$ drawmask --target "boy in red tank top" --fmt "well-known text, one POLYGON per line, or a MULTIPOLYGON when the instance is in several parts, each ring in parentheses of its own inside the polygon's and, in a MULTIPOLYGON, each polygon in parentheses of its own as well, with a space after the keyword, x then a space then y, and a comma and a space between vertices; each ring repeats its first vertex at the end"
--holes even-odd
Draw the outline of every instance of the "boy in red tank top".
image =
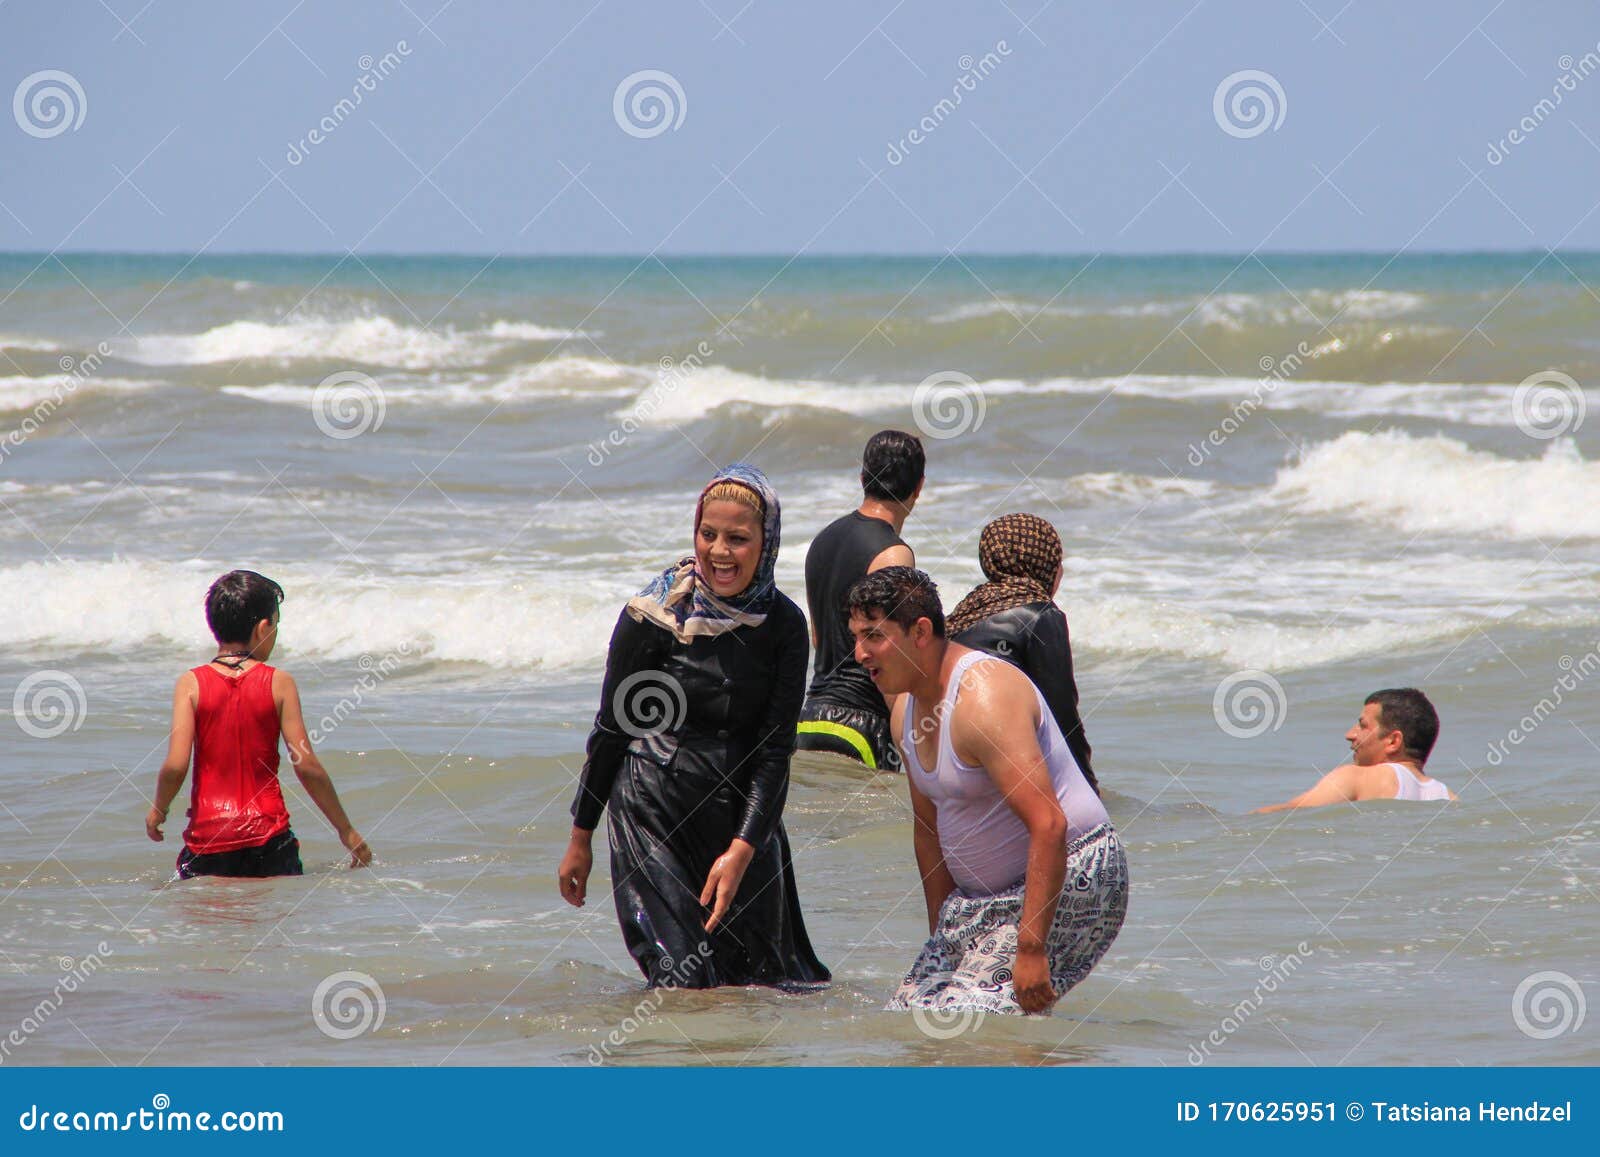
POLYGON ((210 662, 184 673, 175 688, 168 754, 159 773, 154 802, 146 818, 146 832, 151 840, 164 841, 162 826, 193 762, 194 779, 183 850, 176 861, 180 879, 201 875, 256 877, 304 874, 278 779, 280 737, 286 741, 298 779, 351 853, 351 867, 370 864, 371 850, 349 821, 330 778, 311 748, 295 682, 287 672, 266 665, 275 644, 283 591, 278 584, 255 572, 236 570, 217 578, 206 595, 206 617, 220 652, 210 662))

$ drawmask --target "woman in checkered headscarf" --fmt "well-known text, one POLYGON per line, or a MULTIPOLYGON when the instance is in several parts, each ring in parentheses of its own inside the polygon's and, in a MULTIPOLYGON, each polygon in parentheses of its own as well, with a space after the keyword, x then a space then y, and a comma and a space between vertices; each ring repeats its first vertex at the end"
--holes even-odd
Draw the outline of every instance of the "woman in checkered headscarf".
POLYGON ((947 619, 947 630, 953 641, 1003 657, 1022 669, 1041 691, 1068 746, 1091 787, 1100 790, 1090 762, 1091 752, 1079 713, 1067 620, 1053 599, 1063 575, 1063 548, 1059 534, 1048 521, 1029 513, 1011 513, 987 523, 980 535, 979 561, 987 580, 964 597, 947 619))

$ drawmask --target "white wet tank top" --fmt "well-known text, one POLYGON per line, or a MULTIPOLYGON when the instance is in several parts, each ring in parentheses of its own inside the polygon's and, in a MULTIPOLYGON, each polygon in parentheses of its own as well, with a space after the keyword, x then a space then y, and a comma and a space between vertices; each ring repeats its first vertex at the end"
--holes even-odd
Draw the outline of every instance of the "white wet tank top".
MULTIPOLYGON (((900 737, 908 774, 919 791, 935 803, 941 851, 959 889, 969 896, 994 895, 1020 882, 1026 876, 1029 832, 985 770, 964 763, 955 756, 949 737, 948 720, 952 718, 962 678, 970 666, 980 662, 1005 662, 977 650, 961 657, 953 668, 943 702, 936 767, 930 771, 921 766, 912 736, 917 710, 914 699, 908 702, 900 737)), ((1109 820, 1105 808, 1077 765, 1041 693, 1034 687, 1041 720, 1036 737, 1068 825, 1067 843, 1109 820)))

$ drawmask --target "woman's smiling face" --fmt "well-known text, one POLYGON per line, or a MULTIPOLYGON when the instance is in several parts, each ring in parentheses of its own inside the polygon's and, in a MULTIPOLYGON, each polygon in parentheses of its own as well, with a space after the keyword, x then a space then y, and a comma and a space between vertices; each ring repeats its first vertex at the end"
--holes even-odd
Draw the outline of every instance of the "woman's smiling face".
POLYGON ((763 546, 761 521, 755 510, 739 502, 720 500, 704 503, 696 536, 696 557, 700 573, 709 583, 713 593, 720 598, 734 597, 745 591, 754 577, 763 546))

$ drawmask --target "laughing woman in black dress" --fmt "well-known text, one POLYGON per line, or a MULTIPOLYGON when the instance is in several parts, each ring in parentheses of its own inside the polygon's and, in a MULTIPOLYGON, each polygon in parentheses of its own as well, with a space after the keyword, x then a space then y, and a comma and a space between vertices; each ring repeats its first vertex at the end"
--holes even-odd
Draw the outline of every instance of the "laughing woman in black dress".
POLYGON ((589 739, 569 845, 558 870, 560 893, 571 905, 582 906, 592 865, 591 838, 603 812, 608 813, 613 894, 626 946, 652 986, 807 985, 830 980, 807 937, 797 896, 789 846, 781 820, 806 678, 808 639, 804 614, 774 585, 781 516, 777 496, 760 470, 738 463, 719 473, 699 496, 694 519, 695 552, 667 569, 624 607, 611 638, 600 708, 589 739))

